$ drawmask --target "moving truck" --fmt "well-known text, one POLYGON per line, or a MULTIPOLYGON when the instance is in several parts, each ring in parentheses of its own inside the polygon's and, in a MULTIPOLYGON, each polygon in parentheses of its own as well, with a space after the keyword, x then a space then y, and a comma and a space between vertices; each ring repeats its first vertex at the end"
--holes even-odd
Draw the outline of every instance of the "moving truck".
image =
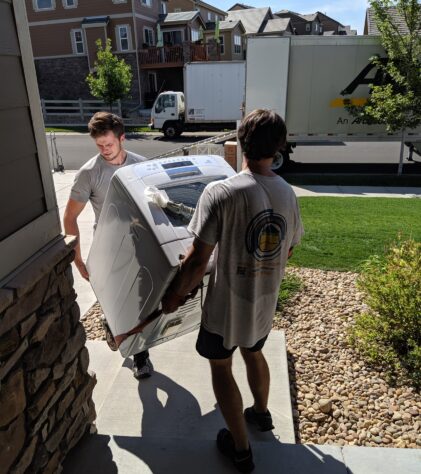
POLYGON ((186 130, 196 130, 200 129, 235 127, 236 121, 241 119, 245 87, 245 61, 213 61, 188 63, 184 67, 184 93, 179 91, 168 91, 160 93, 153 105, 151 113, 151 128, 163 131, 166 137, 176 137, 186 130))
MULTIPOLYGON (((345 100, 349 100, 354 104, 362 105, 370 94, 370 84, 379 84, 382 78, 380 71, 370 63, 370 58, 375 55, 387 57, 377 37, 365 36, 303 36, 281 37, 256 37, 248 38, 247 49, 246 72, 245 113, 257 108, 266 108, 274 110, 285 118, 288 131, 288 150, 275 162, 275 168, 280 168, 285 160, 288 160, 291 147, 304 142, 332 142, 401 140, 401 133, 389 134, 384 125, 363 123, 349 114, 345 107, 345 100)), ((421 141, 421 128, 406 131, 405 141, 411 143, 421 141)))

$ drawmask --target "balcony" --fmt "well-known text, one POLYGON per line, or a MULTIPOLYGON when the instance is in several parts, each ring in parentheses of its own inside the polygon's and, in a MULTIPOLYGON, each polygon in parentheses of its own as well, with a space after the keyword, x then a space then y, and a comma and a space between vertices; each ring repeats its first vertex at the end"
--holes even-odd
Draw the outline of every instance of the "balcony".
POLYGON ((179 45, 159 47, 150 47, 139 50, 139 64, 141 69, 181 67, 187 62, 202 61, 220 61, 220 47, 215 43, 197 44, 184 41, 183 45, 179 45))

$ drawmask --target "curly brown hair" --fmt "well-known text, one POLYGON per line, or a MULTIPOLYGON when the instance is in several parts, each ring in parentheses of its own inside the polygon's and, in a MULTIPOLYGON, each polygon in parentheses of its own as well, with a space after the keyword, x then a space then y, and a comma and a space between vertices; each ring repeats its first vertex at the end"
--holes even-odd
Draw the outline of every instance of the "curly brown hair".
POLYGON ((89 133, 92 138, 96 138, 102 136, 106 134, 111 130, 118 139, 124 134, 124 124, 122 119, 117 115, 110 112, 101 111, 95 113, 89 121, 88 126, 89 133))

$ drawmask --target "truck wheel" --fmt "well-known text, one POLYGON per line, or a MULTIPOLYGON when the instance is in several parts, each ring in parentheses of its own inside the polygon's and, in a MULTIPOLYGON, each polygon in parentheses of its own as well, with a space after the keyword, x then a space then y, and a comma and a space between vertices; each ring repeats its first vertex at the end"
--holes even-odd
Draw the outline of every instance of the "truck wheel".
POLYGON ((164 134, 166 138, 175 138, 181 135, 182 131, 180 126, 178 124, 172 123, 168 123, 170 124, 164 124, 163 131, 164 134))
POLYGON ((272 169, 275 173, 280 174, 284 169, 287 162, 288 164, 289 158, 289 153, 285 153, 277 152, 275 155, 272 165, 272 169))

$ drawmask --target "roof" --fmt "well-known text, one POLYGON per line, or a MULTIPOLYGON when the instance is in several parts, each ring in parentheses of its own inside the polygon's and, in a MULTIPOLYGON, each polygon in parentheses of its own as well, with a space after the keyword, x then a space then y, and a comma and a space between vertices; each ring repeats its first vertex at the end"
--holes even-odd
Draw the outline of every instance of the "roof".
POLYGON ((220 21, 219 23, 219 27, 220 31, 223 30, 229 30, 233 29, 238 25, 240 25, 242 30, 244 30, 244 28, 241 22, 241 20, 233 20, 231 21, 220 21))
POLYGON ((166 24, 175 23, 189 22, 193 20, 200 15, 198 11, 189 11, 185 12, 180 12, 168 13, 165 17, 160 23, 166 25, 166 24))
POLYGON ((298 16, 300 16, 304 19, 310 22, 311 22, 317 19, 317 13, 313 13, 311 14, 303 14, 298 16))
MULTIPOLYGON (((409 32, 407 25, 404 19, 400 14, 396 7, 389 7, 388 10, 393 22, 397 27, 400 34, 408 34, 409 32)), ((380 33, 376 25, 374 11, 373 9, 366 9, 366 29, 365 34, 371 35, 375 35, 379 36, 380 33)), ((420 17, 421 20, 421 14, 420 17)))
POLYGON ((229 11, 226 20, 241 20, 242 23, 245 29, 246 34, 252 34, 259 33, 262 28, 262 25, 268 14, 271 18, 272 14, 269 6, 264 8, 256 8, 250 9, 229 11))
POLYGON ((274 13, 274 15, 280 16, 284 18, 287 16, 290 17, 294 17, 298 18, 303 19, 302 15, 296 12, 285 9, 279 11, 274 13))
POLYGON ((238 7, 241 9, 252 9, 256 7, 246 5, 241 3, 236 3, 226 11, 230 11, 238 7))
POLYGON ((288 18, 278 18, 274 19, 269 19, 264 29, 264 33, 270 33, 283 32, 287 30, 289 28, 290 24, 290 19, 288 18))
POLYGON ((203 7, 215 12, 216 12, 222 16, 224 16, 225 17, 227 13, 225 11, 218 8, 212 5, 200 0, 197 0, 196 3, 199 6, 203 6, 203 7))
POLYGON ((82 24, 86 24, 107 23, 109 22, 110 18, 109 16, 91 16, 89 17, 85 17, 82 22, 82 24))

